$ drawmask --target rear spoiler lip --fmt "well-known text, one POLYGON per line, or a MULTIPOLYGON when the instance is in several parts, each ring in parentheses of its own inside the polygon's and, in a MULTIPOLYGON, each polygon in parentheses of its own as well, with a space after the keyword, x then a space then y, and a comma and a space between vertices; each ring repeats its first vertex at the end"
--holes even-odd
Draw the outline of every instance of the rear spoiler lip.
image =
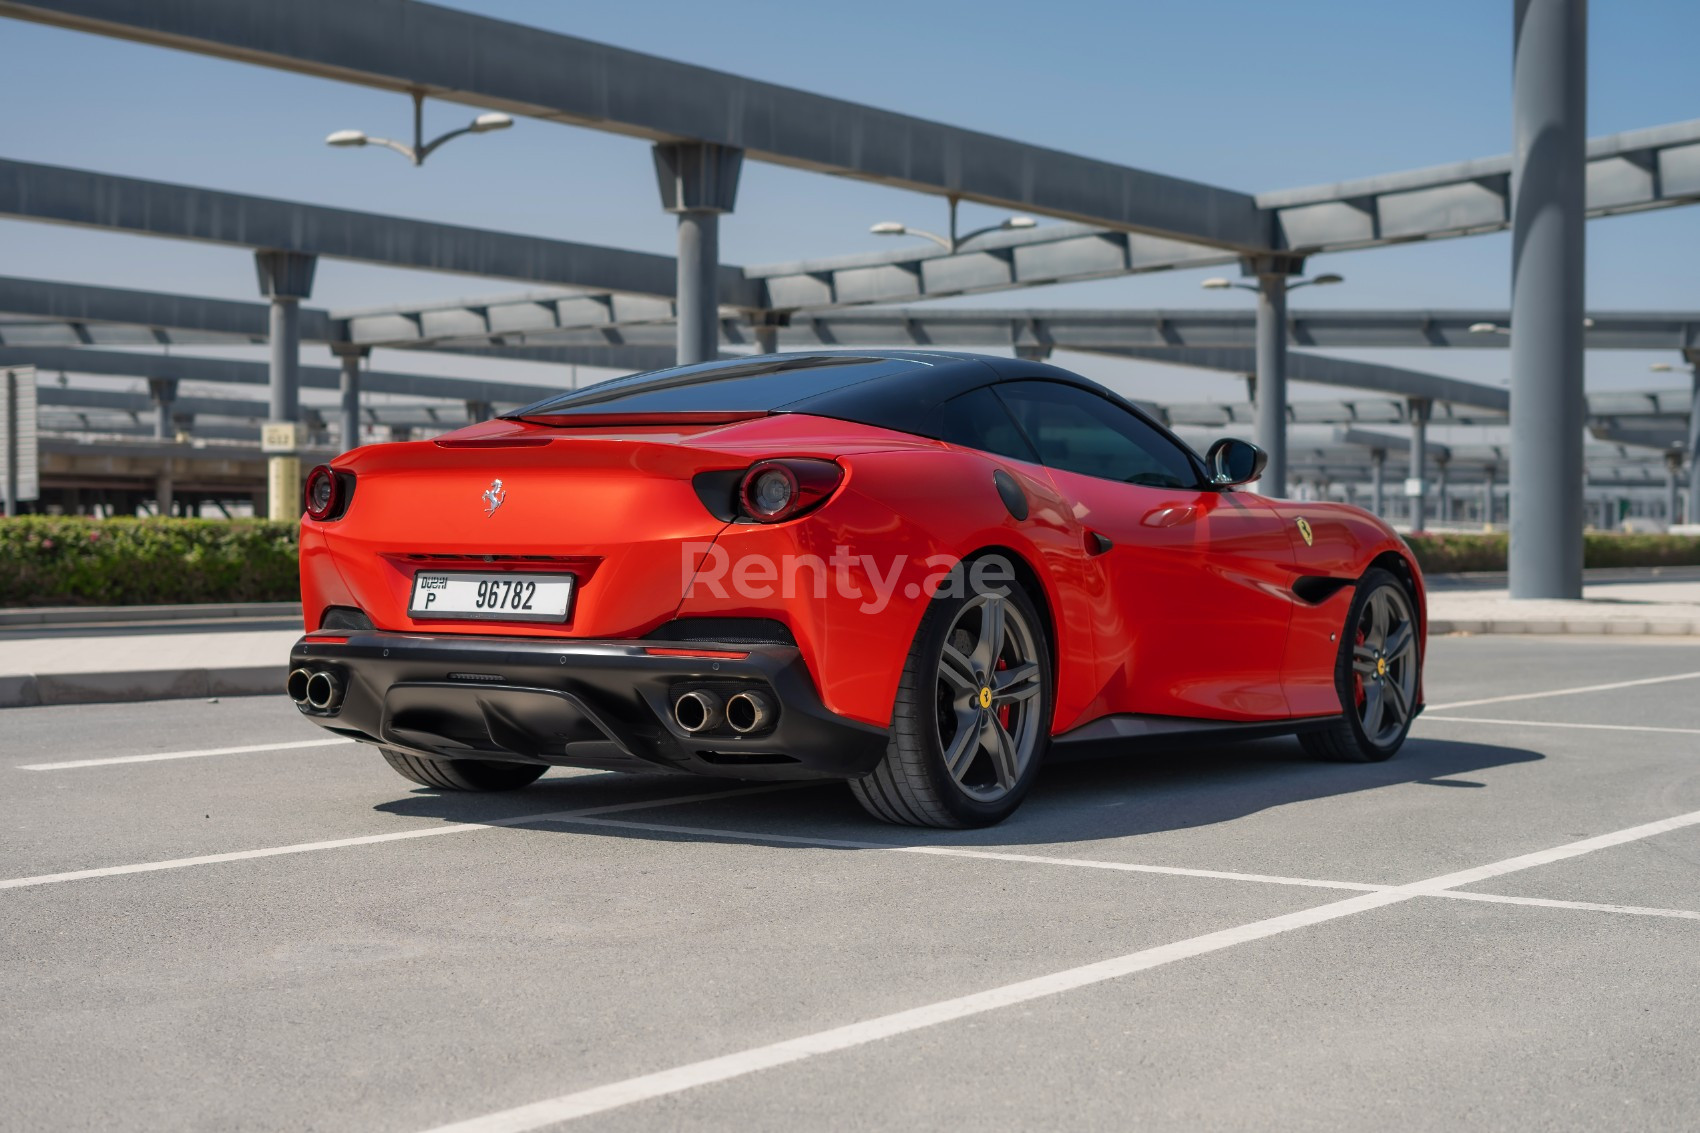
POLYGON ((770 415, 768 410, 722 410, 718 411, 687 411, 644 413, 540 413, 521 415, 504 415, 498 419, 555 428, 605 428, 609 426, 721 425, 735 423, 770 415))

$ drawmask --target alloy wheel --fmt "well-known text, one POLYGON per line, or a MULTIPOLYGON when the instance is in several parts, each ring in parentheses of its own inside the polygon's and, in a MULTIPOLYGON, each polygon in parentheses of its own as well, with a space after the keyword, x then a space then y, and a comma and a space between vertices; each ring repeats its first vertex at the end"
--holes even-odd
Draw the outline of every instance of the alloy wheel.
POLYGON ((1036 634, 1019 608, 1003 594, 990 592, 975 595, 959 611, 945 636, 937 668, 937 733, 946 771, 966 796, 981 802, 997 802, 1016 788, 1031 762, 1039 740, 1042 686, 1036 634))
POLYGON ((1385 745, 1396 740, 1410 720, 1416 700, 1418 669, 1417 628, 1411 605, 1401 587, 1386 584, 1374 590, 1360 612, 1352 661, 1357 711, 1365 736, 1375 745, 1385 745))

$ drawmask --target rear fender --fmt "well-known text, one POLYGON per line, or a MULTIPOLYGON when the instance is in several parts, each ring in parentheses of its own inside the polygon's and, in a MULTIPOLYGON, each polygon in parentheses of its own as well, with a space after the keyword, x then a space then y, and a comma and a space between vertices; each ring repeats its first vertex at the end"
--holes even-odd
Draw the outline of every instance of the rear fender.
MULTIPOLYGON (((794 522, 774 525, 733 523, 717 536, 708 562, 689 585, 678 616, 774 617, 789 626, 829 710, 882 728, 889 724, 902 671, 931 596, 953 565, 984 548, 999 547, 1019 557, 1043 588, 1042 601, 1059 625, 1067 625, 1065 594, 1052 577, 1079 551, 1071 520, 1041 469, 943 447, 925 452, 873 452, 844 457, 846 483, 826 506, 794 522), (1017 479, 1029 504, 1027 519, 1017 520, 994 486, 993 470, 1002 467, 1017 479)), ((1077 650, 1067 637, 1057 643, 1059 689, 1067 689, 1077 650)))

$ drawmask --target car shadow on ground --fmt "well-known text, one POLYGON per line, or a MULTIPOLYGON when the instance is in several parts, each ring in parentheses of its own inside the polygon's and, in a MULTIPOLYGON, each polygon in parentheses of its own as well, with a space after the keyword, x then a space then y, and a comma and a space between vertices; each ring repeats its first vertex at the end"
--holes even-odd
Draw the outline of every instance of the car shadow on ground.
MULTIPOLYGON (((1332 764, 1309 759, 1291 737, 1070 760, 1047 767, 1022 807, 1000 826, 976 830, 944 830, 891 826, 867 816, 842 783, 787 785, 781 789, 647 809, 636 805, 602 817, 612 820, 727 831, 714 840, 818 839, 886 845, 1011 846, 1111 839, 1221 824, 1277 807, 1403 784, 1449 789, 1485 789, 1471 773, 1545 758, 1535 751, 1492 744, 1413 738, 1393 760, 1377 764, 1332 764)), ((721 792, 762 785, 670 775, 597 775, 545 778, 524 791, 497 795, 459 795, 421 790, 375 808, 391 815, 469 823, 498 821, 515 828, 694 841, 711 835, 600 826, 542 818, 531 824, 524 816, 721 792)))

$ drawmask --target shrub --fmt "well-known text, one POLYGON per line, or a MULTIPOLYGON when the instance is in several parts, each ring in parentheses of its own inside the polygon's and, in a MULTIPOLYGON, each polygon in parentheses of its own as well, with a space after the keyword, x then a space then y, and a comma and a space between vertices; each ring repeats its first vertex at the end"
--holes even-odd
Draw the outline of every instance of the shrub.
MULTIPOLYGON (((1593 532, 1584 536, 1584 566, 1589 567, 1639 567, 1700 565, 1700 536, 1621 534, 1593 532)), ((1507 532, 1474 534, 1418 534, 1405 537, 1424 572, 1506 571, 1509 541, 1507 532)))
POLYGON ((173 604, 177 603, 293 600, 299 597, 296 523, 255 520, 226 520, 25 516, 0 521, 0 606, 173 604))

